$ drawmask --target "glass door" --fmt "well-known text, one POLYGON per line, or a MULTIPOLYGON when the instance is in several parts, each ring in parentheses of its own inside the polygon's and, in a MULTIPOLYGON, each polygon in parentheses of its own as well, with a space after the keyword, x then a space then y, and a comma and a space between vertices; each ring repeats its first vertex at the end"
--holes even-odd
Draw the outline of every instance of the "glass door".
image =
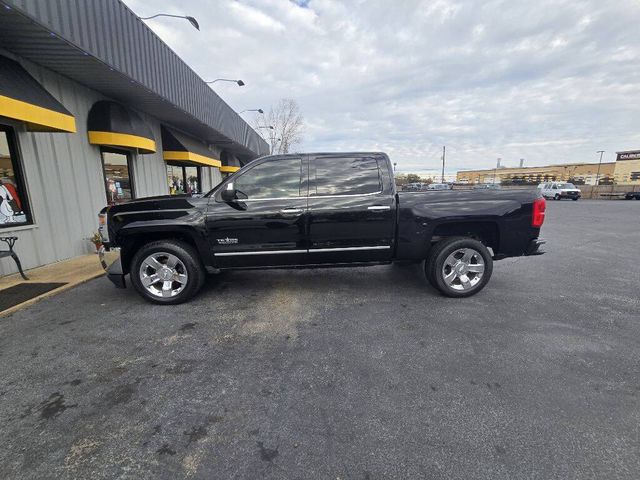
POLYGON ((107 149, 102 148, 101 151, 102 156, 104 177, 107 200, 109 205, 119 204, 135 198, 135 193, 131 165, 131 154, 126 151, 107 149))

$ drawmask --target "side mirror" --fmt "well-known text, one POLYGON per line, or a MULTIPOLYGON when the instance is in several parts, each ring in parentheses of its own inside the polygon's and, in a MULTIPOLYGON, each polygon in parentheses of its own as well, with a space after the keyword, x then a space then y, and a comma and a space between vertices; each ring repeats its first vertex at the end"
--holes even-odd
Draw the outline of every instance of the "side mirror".
POLYGON ((221 193, 221 197, 223 201, 227 202, 231 202, 236 200, 237 198, 237 191, 235 190, 233 182, 231 182, 226 185, 225 191, 224 189, 221 193))

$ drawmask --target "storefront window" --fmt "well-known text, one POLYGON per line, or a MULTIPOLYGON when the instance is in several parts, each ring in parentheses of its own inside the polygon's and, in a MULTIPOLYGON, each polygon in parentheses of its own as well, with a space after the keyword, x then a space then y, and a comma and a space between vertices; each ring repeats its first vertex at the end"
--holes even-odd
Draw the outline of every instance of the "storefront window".
POLYGON ((134 190, 130 165, 130 154, 125 151, 121 151, 102 149, 102 155, 104 175, 107 200, 109 205, 119 204, 134 198, 134 190))
POLYGON ((201 193, 200 168, 201 167, 176 165, 172 164, 167 164, 167 176, 170 195, 191 194, 201 193))
POLYGON ((15 146, 15 138, 12 128, 0 125, 0 229, 4 228, 8 228, 31 223, 31 218, 26 197, 26 193, 15 146))

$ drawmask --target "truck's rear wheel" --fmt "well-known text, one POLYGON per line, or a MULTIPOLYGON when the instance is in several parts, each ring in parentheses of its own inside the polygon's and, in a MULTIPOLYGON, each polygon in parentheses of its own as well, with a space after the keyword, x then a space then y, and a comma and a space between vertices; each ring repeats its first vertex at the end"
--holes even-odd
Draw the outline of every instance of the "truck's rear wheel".
POLYGON ((430 283, 443 294, 450 297, 466 297, 476 294, 488 283, 492 273, 493 261, 489 250, 479 241, 470 238, 458 237, 453 237, 441 241, 433 247, 425 264, 425 273, 430 283))
POLYGON ((135 288, 146 300, 160 304, 177 304, 186 301, 198 292, 205 280, 206 273, 194 249, 189 245, 180 241, 162 240, 143 245, 134 256, 131 265, 131 280, 135 288))

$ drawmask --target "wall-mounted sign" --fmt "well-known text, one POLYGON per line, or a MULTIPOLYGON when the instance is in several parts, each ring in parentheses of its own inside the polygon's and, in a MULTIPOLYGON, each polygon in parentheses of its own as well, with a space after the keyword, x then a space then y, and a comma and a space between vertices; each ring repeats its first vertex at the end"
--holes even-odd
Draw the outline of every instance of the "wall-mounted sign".
POLYGON ((628 152, 621 152, 617 153, 617 159, 618 161, 623 160, 636 160, 640 159, 640 151, 630 151, 628 152))

